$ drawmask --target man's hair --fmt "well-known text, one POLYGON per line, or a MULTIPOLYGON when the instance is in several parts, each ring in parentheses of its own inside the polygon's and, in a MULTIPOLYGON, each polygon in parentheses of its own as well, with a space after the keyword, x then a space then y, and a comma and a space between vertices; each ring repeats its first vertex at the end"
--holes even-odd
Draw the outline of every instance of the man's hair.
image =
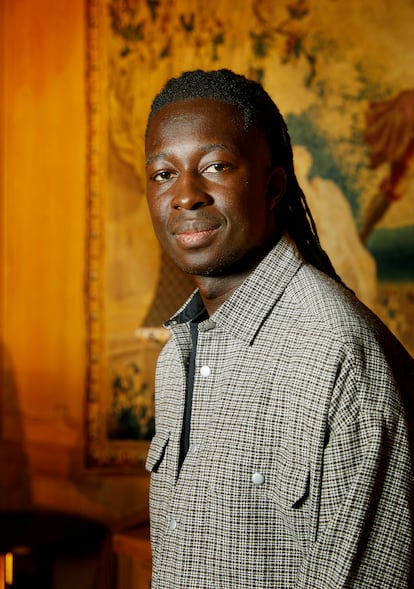
POLYGON ((286 123, 276 105, 269 95, 259 83, 226 69, 211 71, 197 70, 184 72, 178 77, 170 79, 154 99, 149 114, 146 133, 154 115, 165 106, 180 101, 187 101, 199 98, 209 98, 229 104, 237 108, 241 114, 245 129, 257 127, 264 133, 269 146, 272 166, 281 166, 286 173, 287 183, 285 194, 275 209, 277 226, 288 233, 298 248, 304 259, 337 281, 342 283, 325 251, 321 247, 314 222, 303 192, 298 183, 294 169, 292 146, 286 123))

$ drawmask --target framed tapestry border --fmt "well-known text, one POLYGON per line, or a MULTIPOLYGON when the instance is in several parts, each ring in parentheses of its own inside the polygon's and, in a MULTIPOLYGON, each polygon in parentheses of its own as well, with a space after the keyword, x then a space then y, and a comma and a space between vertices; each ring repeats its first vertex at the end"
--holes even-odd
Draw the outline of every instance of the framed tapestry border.
MULTIPOLYGON (((105 3, 100 0, 87 0, 87 102, 88 124, 87 189, 87 252, 85 285, 86 293, 87 349, 85 461, 87 467, 105 471, 123 472, 142 470, 149 444, 148 440, 111 437, 108 424, 108 365, 105 327, 104 286, 105 279, 103 265, 105 246, 104 204, 106 196, 107 140, 108 109, 106 100, 107 80, 108 75, 106 58, 105 3)), ((148 349, 152 347, 152 353, 157 352, 165 339, 165 329, 138 328, 128 341, 122 344, 122 354, 115 350, 113 354, 115 363, 127 357, 129 374, 113 377, 112 387, 137 396, 148 384, 137 386, 133 376, 139 371, 135 358, 137 347, 148 349)))

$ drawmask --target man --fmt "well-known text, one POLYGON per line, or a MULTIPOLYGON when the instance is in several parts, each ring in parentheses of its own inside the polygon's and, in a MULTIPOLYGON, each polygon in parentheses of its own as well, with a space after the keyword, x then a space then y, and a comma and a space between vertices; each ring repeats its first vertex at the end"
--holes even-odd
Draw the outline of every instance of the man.
POLYGON ((409 433, 414 376, 413 360, 379 320, 343 285, 320 246, 306 200, 296 180, 288 131, 276 106, 260 85, 226 70, 212 72, 194 71, 170 80, 153 102, 146 134, 147 197, 155 231, 163 248, 183 271, 193 276, 197 289, 175 317, 165 324, 172 334, 159 359, 156 381, 156 431, 146 462, 151 474, 150 506, 154 589, 278 589, 401 588, 410 587, 412 495, 411 451, 409 433))

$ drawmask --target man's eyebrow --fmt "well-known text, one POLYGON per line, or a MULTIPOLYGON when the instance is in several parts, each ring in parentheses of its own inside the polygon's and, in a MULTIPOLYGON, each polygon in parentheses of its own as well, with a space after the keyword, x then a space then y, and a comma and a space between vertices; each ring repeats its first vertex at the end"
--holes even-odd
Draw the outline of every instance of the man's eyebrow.
POLYGON ((167 158, 168 156, 169 155, 165 152, 160 152, 147 158, 145 164, 146 166, 150 165, 153 161, 155 161, 159 159, 167 158))
POLYGON ((228 147, 226 144, 220 143, 212 143, 214 144, 210 144, 201 147, 201 150, 207 153, 211 151, 213 151, 217 149, 222 150, 228 149, 228 147))
MULTIPOLYGON (((206 153, 216 150, 225 150, 230 148, 226 144, 222 143, 211 143, 213 144, 208 144, 200 147, 200 150, 206 153)), ((168 159, 169 155, 168 152, 160 152, 150 156, 146 160, 146 166, 148 166, 155 161, 159 159, 168 159)))

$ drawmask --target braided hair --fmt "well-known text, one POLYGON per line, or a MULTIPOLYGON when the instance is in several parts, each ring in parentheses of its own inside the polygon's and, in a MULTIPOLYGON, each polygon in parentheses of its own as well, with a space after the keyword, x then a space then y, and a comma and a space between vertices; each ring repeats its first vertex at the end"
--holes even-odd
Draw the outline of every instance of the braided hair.
POLYGON ((209 98, 232 105, 240 111, 245 129, 256 127, 262 130, 268 142, 272 165, 283 167, 287 178, 287 184, 285 194, 280 203, 274 208, 278 226, 286 232, 295 243, 303 258, 338 282, 343 283, 334 268, 330 259, 321 246, 314 221, 305 197, 295 175, 291 142, 286 124, 277 106, 259 83, 226 69, 212 71, 196 70, 182 73, 179 77, 170 79, 153 100, 148 119, 146 133, 154 115, 164 107, 172 103, 200 98, 209 98))

